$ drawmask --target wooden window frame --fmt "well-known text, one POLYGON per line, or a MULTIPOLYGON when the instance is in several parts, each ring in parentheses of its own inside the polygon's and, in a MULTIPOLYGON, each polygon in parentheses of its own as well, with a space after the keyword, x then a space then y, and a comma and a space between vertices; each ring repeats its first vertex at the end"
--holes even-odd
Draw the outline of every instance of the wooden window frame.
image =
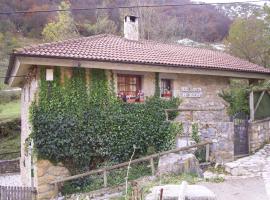
POLYGON ((167 98, 171 98, 173 95, 173 80, 171 79, 162 78, 160 81, 161 85, 160 90, 161 88, 160 96, 161 94, 161 97, 167 98), (166 88, 165 89, 166 85, 167 84, 168 84, 170 88, 169 91, 170 92, 165 92, 166 88))
POLYGON ((128 74, 117 74, 117 89, 118 97, 123 99, 123 101, 130 102, 139 102, 143 101, 143 99, 137 95, 141 90, 142 92, 142 76, 138 75, 128 74), (137 88, 135 90, 131 90, 132 86, 133 87, 137 88), (135 81, 135 83, 132 83, 132 79, 136 80, 135 81), (119 89, 123 87, 126 89, 122 90, 121 90, 119 89), (121 82, 121 79, 123 79, 123 82, 121 82))

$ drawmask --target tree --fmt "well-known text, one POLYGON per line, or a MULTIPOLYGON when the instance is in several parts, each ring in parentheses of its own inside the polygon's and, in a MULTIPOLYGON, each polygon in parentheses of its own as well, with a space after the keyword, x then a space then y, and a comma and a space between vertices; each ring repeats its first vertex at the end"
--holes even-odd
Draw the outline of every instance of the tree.
POLYGON ((84 24, 84 26, 88 34, 88 35, 92 35, 106 33, 115 34, 117 32, 117 28, 116 24, 105 15, 106 16, 99 16, 97 19, 96 23, 90 24, 84 24))
POLYGON ((265 21, 256 17, 257 16, 253 16, 243 19, 238 19, 234 21, 230 28, 229 34, 226 41, 227 47, 230 53, 238 57, 245 59, 249 61, 266 67, 270 67, 269 52, 270 43, 269 40, 269 31, 265 21))
MULTIPOLYGON (((71 38, 76 37, 79 35, 74 21, 71 15, 71 12, 69 11, 65 12, 58 12, 57 20, 49 23, 45 26, 42 32, 42 34, 45 40, 48 41, 55 41, 67 39, 71 38)), ((71 6, 70 3, 65 2, 67 1, 62 1, 60 4, 59 9, 62 9, 69 10, 71 6)))

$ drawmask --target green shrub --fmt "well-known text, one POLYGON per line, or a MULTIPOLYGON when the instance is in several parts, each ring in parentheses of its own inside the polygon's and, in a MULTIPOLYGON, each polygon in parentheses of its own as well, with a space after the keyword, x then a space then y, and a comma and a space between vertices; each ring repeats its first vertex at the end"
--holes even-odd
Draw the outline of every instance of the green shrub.
POLYGON ((33 129, 31 136, 33 138, 38 158, 48 159, 54 161, 61 161, 67 165, 76 169, 80 169, 91 166, 92 169, 105 160, 108 161, 119 162, 128 160, 133 150, 133 145, 137 146, 136 157, 146 155, 149 147, 154 147, 155 151, 161 151, 170 148, 174 140, 175 135, 180 128, 165 121, 165 114, 164 109, 179 107, 179 99, 175 98, 171 100, 163 100, 158 97, 149 98, 143 103, 128 104, 117 100, 110 88, 104 70, 93 69, 91 72, 91 82, 88 88, 86 82, 84 69, 73 68, 73 77, 70 79, 65 79, 64 83, 60 84, 60 70, 56 69, 54 81, 50 82, 45 81, 45 69, 41 70, 41 77, 39 97, 39 102, 34 103, 31 108, 31 120, 33 129))
POLYGON ((196 123, 192 124, 192 135, 191 136, 193 140, 197 143, 201 142, 200 141, 200 138, 198 129, 198 125, 199 124, 196 123))
MULTIPOLYGON (((75 180, 67 182, 66 181, 63 187, 62 186, 61 192, 66 195, 67 194, 71 194, 79 192, 87 192, 100 189, 102 188, 104 184, 103 180, 103 176, 104 175, 101 174, 97 175, 93 175, 75 180)), ((151 174, 151 169, 149 166, 149 162, 144 162, 142 163, 132 164, 129 173, 129 181, 135 180, 141 177, 146 176, 150 176, 151 174)), ((124 184, 127 171, 127 167, 124 168, 116 169, 107 173, 107 178, 109 188, 110 187, 122 184, 124 184)))
POLYGON ((244 113, 249 114, 249 90, 248 85, 243 84, 239 83, 233 83, 230 88, 222 91, 219 95, 221 97, 227 102, 229 103, 228 112, 229 115, 232 116, 240 112, 244 113))

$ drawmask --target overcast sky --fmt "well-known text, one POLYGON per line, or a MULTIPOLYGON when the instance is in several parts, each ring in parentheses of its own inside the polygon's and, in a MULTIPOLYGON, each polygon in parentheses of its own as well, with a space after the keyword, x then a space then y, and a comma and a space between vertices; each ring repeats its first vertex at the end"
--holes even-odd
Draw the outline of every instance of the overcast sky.
MULTIPOLYGON (((253 1, 251 0, 195 0, 193 1, 197 1, 209 3, 220 3, 227 2, 225 3, 234 2, 240 2, 253 1)), ((256 3, 254 4, 258 4, 263 5, 265 1, 260 0, 263 2, 256 3)), ((257 0, 253 0, 255 1, 257 0)))

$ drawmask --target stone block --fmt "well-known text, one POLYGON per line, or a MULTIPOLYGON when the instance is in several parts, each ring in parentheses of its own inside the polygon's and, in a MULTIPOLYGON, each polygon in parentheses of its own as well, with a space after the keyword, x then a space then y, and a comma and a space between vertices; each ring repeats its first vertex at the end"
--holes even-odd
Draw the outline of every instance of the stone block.
POLYGON ((36 171, 37 171, 37 176, 40 177, 44 176, 47 172, 47 168, 38 167, 36 171))
POLYGON ((166 200, 182 200, 186 199, 191 200, 216 200, 216 195, 210 190, 204 186, 196 185, 189 185, 188 186, 186 182, 184 182, 180 185, 172 185, 156 186, 149 190, 152 191, 146 196, 145 200, 154 200, 159 199, 160 190, 163 189, 163 199, 166 200))
POLYGON ((49 166, 48 172, 47 170, 48 174, 55 176, 65 176, 69 175, 69 171, 64 167, 52 166, 50 168, 49 166))
POLYGON ((40 193, 44 193, 54 190, 54 186, 50 184, 42 184, 44 185, 39 185, 37 190, 39 194, 40 193))
POLYGON ((50 184, 53 181, 70 175, 69 171, 61 164, 59 164, 55 166, 50 162, 46 160, 36 161, 37 180, 37 184, 38 200, 44 200, 51 199, 57 195, 57 191, 55 190, 54 186, 50 184))
POLYGON ((50 200, 57 196, 57 192, 52 190, 44 193, 38 193, 37 198, 37 200, 50 200))
POLYGON ((159 175, 172 174, 191 173, 197 174, 197 175, 201 176, 202 174, 201 170, 199 167, 199 163, 195 156, 192 154, 179 155, 179 154, 172 153, 170 154, 162 156, 159 160, 158 167, 158 169, 157 170, 159 175))
POLYGON ((51 175, 45 175, 47 176, 39 177, 38 180, 38 185, 41 185, 52 182, 52 181, 56 180, 56 177, 51 175))
POLYGON ((52 166, 51 162, 47 160, 38 160, 36 164, 37 168, 40 169, 41 168, 46 170, 47 169, 51 166, 52 166))

